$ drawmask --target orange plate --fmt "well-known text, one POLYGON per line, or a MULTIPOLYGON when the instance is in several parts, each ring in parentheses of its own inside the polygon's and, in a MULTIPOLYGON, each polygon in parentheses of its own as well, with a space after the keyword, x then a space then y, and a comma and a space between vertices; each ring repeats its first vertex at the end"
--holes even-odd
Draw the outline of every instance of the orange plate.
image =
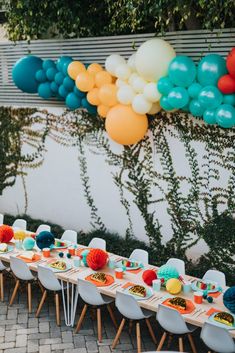
POLYGON ((36 262, 40 260, 41 260, 41 255, 37 254, 35 254, 33 259, 32 260, 22 257, 24 256, 18 255, 17 257, 23 260, 24 262, 29 263, 36 262))
POLYGON ((85 280, 89 281, 94 284, 98 287, 108 286, 112 284, 113 282, 114 284, 114 277, 110 275, 106 274, 106 279, 107 279, 106 283, 102 283, 92 280, 91 277, 92 275, 87 276, 85 279, 85 280))
POLYGON ((192 312, 195 308, 195 307, 192 301, 186 299, 186 310, 182 310, 174 307, 169 304, 169 300, 173 298, 169 298, 165 300, 162 304, 163 304, 172 308, 176 309, 179 313, 184 314, 188 314, 192 312))

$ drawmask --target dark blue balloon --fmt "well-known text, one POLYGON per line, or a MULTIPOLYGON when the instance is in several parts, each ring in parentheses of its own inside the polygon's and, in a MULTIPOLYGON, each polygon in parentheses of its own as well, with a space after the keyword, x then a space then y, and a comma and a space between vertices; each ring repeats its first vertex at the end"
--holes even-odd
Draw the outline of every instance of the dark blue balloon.
POLYGON ((57 72, 54 79, 57 84, 59 85, 63 84, 63 82, 65 75, 64 77, 63 73, 59 72, 57 72))
POLYGON ((67 96, 69 92, 67 91, 63 85, 63 84, 59 86, 59 88, 58 92, 61 97, 66 98, 66 96, 67 96))
POLYGON ((84 98, 86 95, 86 93, 79 90, 76 86, 77 85, 75 85, 73 90, 76 95, 80 98, 84 98))
POLYGON ((41 83, 38 88, 38 93, 41 98, 48 99, 52 97, 52 93, 51 89, 50 84, 49 82, 44 82, 46 83, 41 83))
POLYGON ((73 80, 68 76, 66 76, 63 81, 63 84, 66 89, 70 92, 73 91, 75 83, 74 80, 73 80))
POLYGON ((66 98, 66 104, 69 109, 73 110, 77 109, 81 107, 81 99, 74 93, 72 92, 68 94, 66 98))
POLYGON ((53 93, 57 93, 58 92, 59 86, 57 85, 55 81, 52 81, 50 85, 51 90, 53 93))
POLYGON ((33 56, 29 55, 31 56, 24 57, 17 61, 13 68, 12 73, 12 77, 15 84, 18 88, 24 92, 29 93, 37 93, 39 83, 36 79, 35 77, 38 70, 42 69, 42 61, 39 57, 33 56))
POLYGON ((72 57, 68 56, 64 56, 60 57, 57 61, 56 66, 58 70, 62 72, 63 70, 63 66, 66 62, 70 61, 69 62, 73 61, 72 57))
POLYGON ((91 114, 95 115, 97 112, 97 107, 93 105, 92 105, 88 102, 86 98, 82 98, 82 99, 81 103, 83 108, 87 109, 87 111, 91 114))
POLYGON ((57 72, 58 72, 56 68, 55 67, 51 67, 46 70, 46 75, 48 79, 48 80, 53 81, 57 72))
POLYGON ((41 251, 43 248, 50 248, 52 244, 53 245, 55 240, 54 236, 51 232, 47 231, 41 231, 36 237, 36 243, 39 249, 40 247, 41 251))
POLYGON ((54 61, 50 59, 46 59, 48 60, 44 60, 42 64, 42 66, 45 71, 50 68, 55 68, 56 66, 54 61))
POLYGON ((35 77, 38 82, 43 83, 41 82, 46 82, 47 80, 46 74, 44 70, 42 69, 41 69, 37 71, 35 77))

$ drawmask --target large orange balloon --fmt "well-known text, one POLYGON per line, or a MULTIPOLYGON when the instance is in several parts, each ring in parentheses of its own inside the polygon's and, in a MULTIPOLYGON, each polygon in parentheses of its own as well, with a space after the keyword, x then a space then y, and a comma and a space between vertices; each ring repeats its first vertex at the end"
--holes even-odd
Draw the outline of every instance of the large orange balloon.
POLYGON ((95 85, 99 88, 105 84, 112 83, 112 76, 106 71, 105 70, 98 72, 95 76, 95 85))
POLYGON ((87 72, 82 72, 80 73, 79 73, 76 79, 76 84, 77 88, 81 90, 83 92, 87 92, 91 90, 94 87, 95 83, 94 77, 87 72))
POLYGON ((148 120, 146 114, 142 115, 134 112, 131 106, 124 105, 118 104, 110 109, 107 115, 105 123, 106 130, 111 139, 120 144, 125 145, 131 145, 136 143, 143 139, 148 129, 148 120))
POLYGON ((97 63, 93 63, 89 65, 87 69, 87 70, 90 74, 95 75, 99 72, 103 71, 103 69, 101 65, 97 63))
POLYGON ((110 109, 111 108, 102 104, 100 104, 99 106, 98 104, 97 111, 98 113, 101 117, 106 118, 107 114, 110 109))
POLYGON ((118 103, 117 98, 117 86, 113 84, 104 84, 99 90, 99 98, 102 104, 110 107, 115 105, 118 103))
POLYGON ((69 76, 74 80, 76 80, 77 77, 79 73, 87 71, 86 70, 86 68, 84 64, 78 61, 74 61, 70 63, 67 70, 69 76))
POLYGON ((99 89, 98 88, 94 88, 88 92, 87 97, 86 97, 88 101, 90 104, 98 106, 101 103, 98 95, 99 91, 99 89))

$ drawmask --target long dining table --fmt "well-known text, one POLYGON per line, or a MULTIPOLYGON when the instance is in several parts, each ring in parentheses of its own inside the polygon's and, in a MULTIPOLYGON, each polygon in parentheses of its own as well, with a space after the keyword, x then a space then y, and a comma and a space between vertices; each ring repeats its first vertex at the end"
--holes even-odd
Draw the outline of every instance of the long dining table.
MULTIPOLYGON (((63 305, 65 321, 66 326, 73 326, 75 318, 79 295, 78 286, 78 278, 84 279, 91 274, 95 272, 91 269, 83 266, 77 267, 73 266, 73 256, 70 260, 65 256, 61 259, 58 250, 51 251, 51 255, 49 258, 43 257, 42 253, 38 248, 35 252, 41 255, 41 259, 36 262, 27 263, 31 271, 37 272, 38 265, 43 266, 48 266, 53 260, 58 259, 63 260, 70 264, 71 268, 64 272, 56 273, 57 278, 61 281, 63 305)), ((97 288, 103 294, 115 298, 116 292, 122 290, 128 283, 133 284, 138 284, 147 287, 142 278, 143 271, 147 269, 152 269, 157 271, 159 268, 150 264, 139 269, 139 271, 125 271, 123 279, 116 279, 114 270, 107 266, 100 271, 106 274, 112 275, 114 278, 114 282, 108 286, 103 286, 97 288)), ((223 294, 222 292, 215 298, 213 298, 213 304, 204 299, 202 304, 194 304, 195 308, 190 314, 185 314, 183 315, 186 322, 200 327, 208 320, 208 311, 213 308, 219 311, 228 311, 223 303, 223 294)), ((153 291, 153 293, 147 300, 138 300, 139 306, 154 312, 158 312, 158 307, 163 301, 172 296, 163 287, 161 290, 157 292, 153 291)), ((10 256, 18 256, 25 251, 14 247, 13 252, 4 253, 0 253, 0 260, 6 263, 10 263, 10 256)), ((108 253, 110 260, 115 263, 125 257, 111 253, 108 253)), ((193 301, 194 295, 192 291, 187 294, 181 292, 178 296, 193 301)), ((197 278, 187 275, 183 275, 183 280, 193 283, 197 278)), ((79 250, 88 248, 78 243, 77 249, 79 250)), ((230 330, 231 337, 235 338, 235 330, 230 330)), ((65 248, 64 252, 66 256, 67 252, 65 248)), ((222 288, 223 292, 228 288, 222 288)))

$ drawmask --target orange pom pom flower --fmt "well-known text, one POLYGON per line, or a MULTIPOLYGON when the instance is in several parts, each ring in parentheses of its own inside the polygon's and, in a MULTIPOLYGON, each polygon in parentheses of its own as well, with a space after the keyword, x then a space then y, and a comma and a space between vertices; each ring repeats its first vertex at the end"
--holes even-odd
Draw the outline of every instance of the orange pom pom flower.
POLYGON ((152 286, 152 284, 153 280, 157 279, 157 276, 155 271, 153 270, 145 270, 142 275, 142 278, 145 283, 150 286, 152 286))
POLYGON ((108 258, 108 253, 100 249, 91 249, 88 254, 86 260, 89 267, 94 270, 98 270, 102 268, 106 265, 108 258))
POLYGON ((0 242, 8 243, 12 239, 14 235, 14 231, 13 231, 12 227, 11 227, 7 225, 3 225, 1 226, 0 227, 0 242))

